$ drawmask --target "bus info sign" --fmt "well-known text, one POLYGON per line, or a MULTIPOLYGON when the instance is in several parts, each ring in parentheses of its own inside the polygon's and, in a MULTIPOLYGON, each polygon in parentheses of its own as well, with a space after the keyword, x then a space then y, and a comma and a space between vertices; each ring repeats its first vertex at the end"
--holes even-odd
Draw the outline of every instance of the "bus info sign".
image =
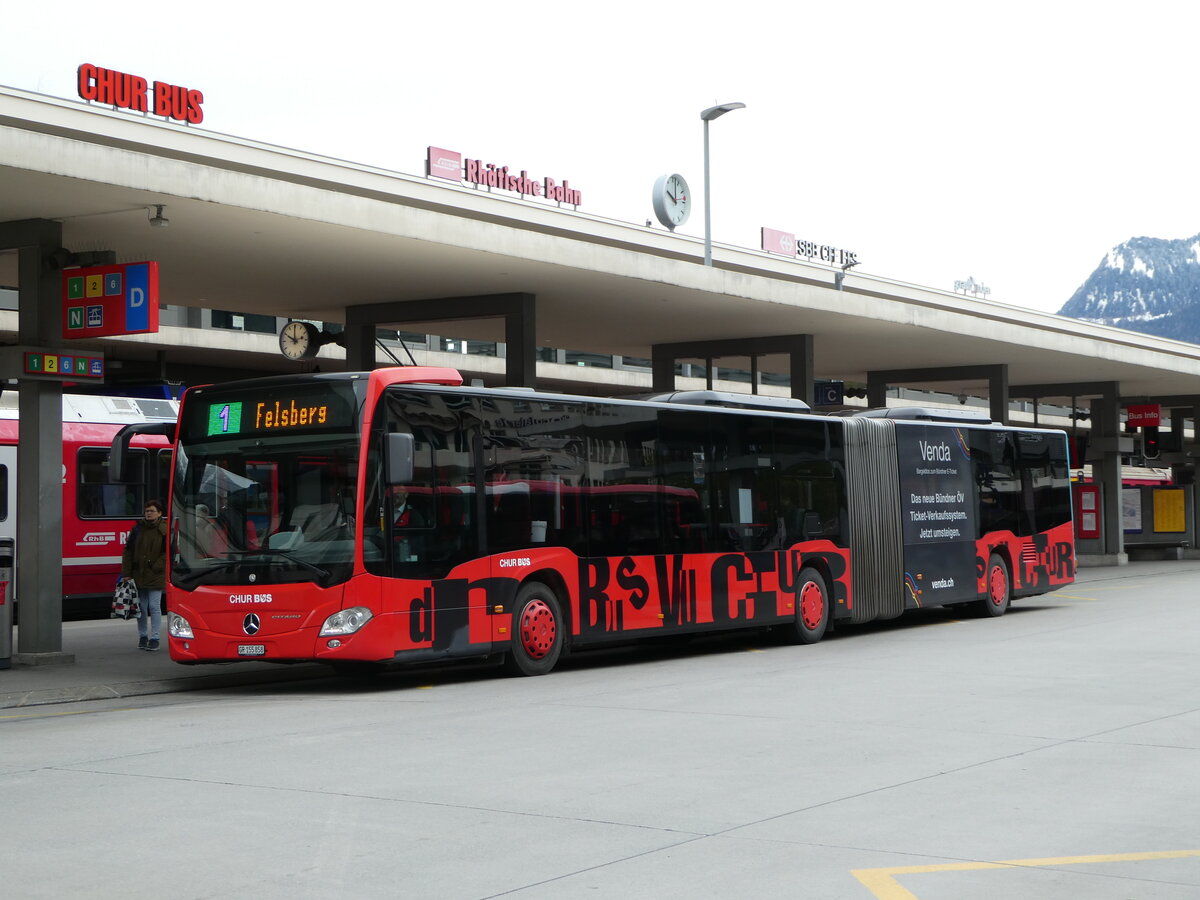
POLYGON ((1161 404, 1136 404, 1127 406, 1127 424, 1132 427, 1160 426, 1161 422, 1161 404))
POLYGON ((69 339, 158 332, 159 325, 158 262, 118 264, 64 270, 62 277, 62 337, 69 339))

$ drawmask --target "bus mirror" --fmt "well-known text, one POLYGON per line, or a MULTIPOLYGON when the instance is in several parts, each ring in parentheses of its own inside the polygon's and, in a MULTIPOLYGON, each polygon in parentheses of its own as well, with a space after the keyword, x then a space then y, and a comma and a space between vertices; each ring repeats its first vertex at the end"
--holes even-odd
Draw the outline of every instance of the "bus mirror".
POLYGON ((129 448, 131 439, 137 435, 162 435, 173 443, 176 435, 176 422, 152 422, 148 423, 134 423, 123 427, 113 437, 110 448, 109 484, 127 484, 135 481, 135 476, 130 470, 130 461, 129 448))
POLYGON ((412 434, 402 433, 387 433, 385 437, 385 479, 388 485, 405 484, 409 483, 413 480, 414 460, 414 442, 412 434))

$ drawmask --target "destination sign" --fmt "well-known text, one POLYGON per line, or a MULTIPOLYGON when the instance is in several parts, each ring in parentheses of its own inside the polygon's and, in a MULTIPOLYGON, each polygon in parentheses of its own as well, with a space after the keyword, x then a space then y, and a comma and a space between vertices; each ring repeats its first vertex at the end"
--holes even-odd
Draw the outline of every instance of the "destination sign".
POLYGON ((214 396, 210 398, 207 390, 198 391, 190 404, 185 402, 184 436, 209 438, 300 433, 319 431, 346 431, 355 427, 355 405, 350 391, 339 385, 339 389, 328 387, 299 391, 294 385, 284 389, 277 387, 260 390, 223 391, 218 388, 211 389, 214 396))
POLYGON ((287 403, 277 400, 272 402, 261 401, 248 404, 242 401, 212 404, 209 409, 207 432, 208 436, 239 434, 255 432, 276 432, 326 426, 333 417, 328 404, 297 404, 295 400, 287 403), (246 415, 246 408, 250 408, 250 416, 246 415))

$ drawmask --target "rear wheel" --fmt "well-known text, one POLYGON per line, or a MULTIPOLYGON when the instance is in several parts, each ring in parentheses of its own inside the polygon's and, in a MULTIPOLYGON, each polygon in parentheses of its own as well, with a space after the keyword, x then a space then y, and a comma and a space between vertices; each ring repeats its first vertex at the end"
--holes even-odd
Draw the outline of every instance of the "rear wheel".
POLYGON ((512 617, 511 644, 505 663, 506 670, 515 675, 531 676, 547 674, 553 669, 563 654, 566 639, 565 622, 560 601, 552 589, 539 582, 530 582, 520 587, 515 600, 512 617))
POLYGON ((824 578, 817 570, 811 567, 804 567, 799 574, 796 595, 796 615, 792 629, 788 636, 791 641, 804 644, 812 644, 821 640, 828 629, 830 614, 829 591, 824 578))
POLYGON ((976 609, 983 615, 990 617, 1003 616, 1011 603, 1011 579, 1007 565, 1001 555, 993 553, 990 557, 986 574, 986 596, 976 603, 976 609))

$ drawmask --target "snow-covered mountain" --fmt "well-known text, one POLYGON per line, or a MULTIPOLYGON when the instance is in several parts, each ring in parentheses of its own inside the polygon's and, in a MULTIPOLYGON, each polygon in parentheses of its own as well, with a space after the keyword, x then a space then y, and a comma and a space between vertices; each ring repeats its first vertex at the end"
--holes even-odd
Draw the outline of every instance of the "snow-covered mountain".
POLYGON ((1060 315, 1178 340, 1200 343, 1200 235, 1180 240, 1171 240, 1143 237, 1133 238, 1111 250, 1085 282, 1059 311, 1060 315))

